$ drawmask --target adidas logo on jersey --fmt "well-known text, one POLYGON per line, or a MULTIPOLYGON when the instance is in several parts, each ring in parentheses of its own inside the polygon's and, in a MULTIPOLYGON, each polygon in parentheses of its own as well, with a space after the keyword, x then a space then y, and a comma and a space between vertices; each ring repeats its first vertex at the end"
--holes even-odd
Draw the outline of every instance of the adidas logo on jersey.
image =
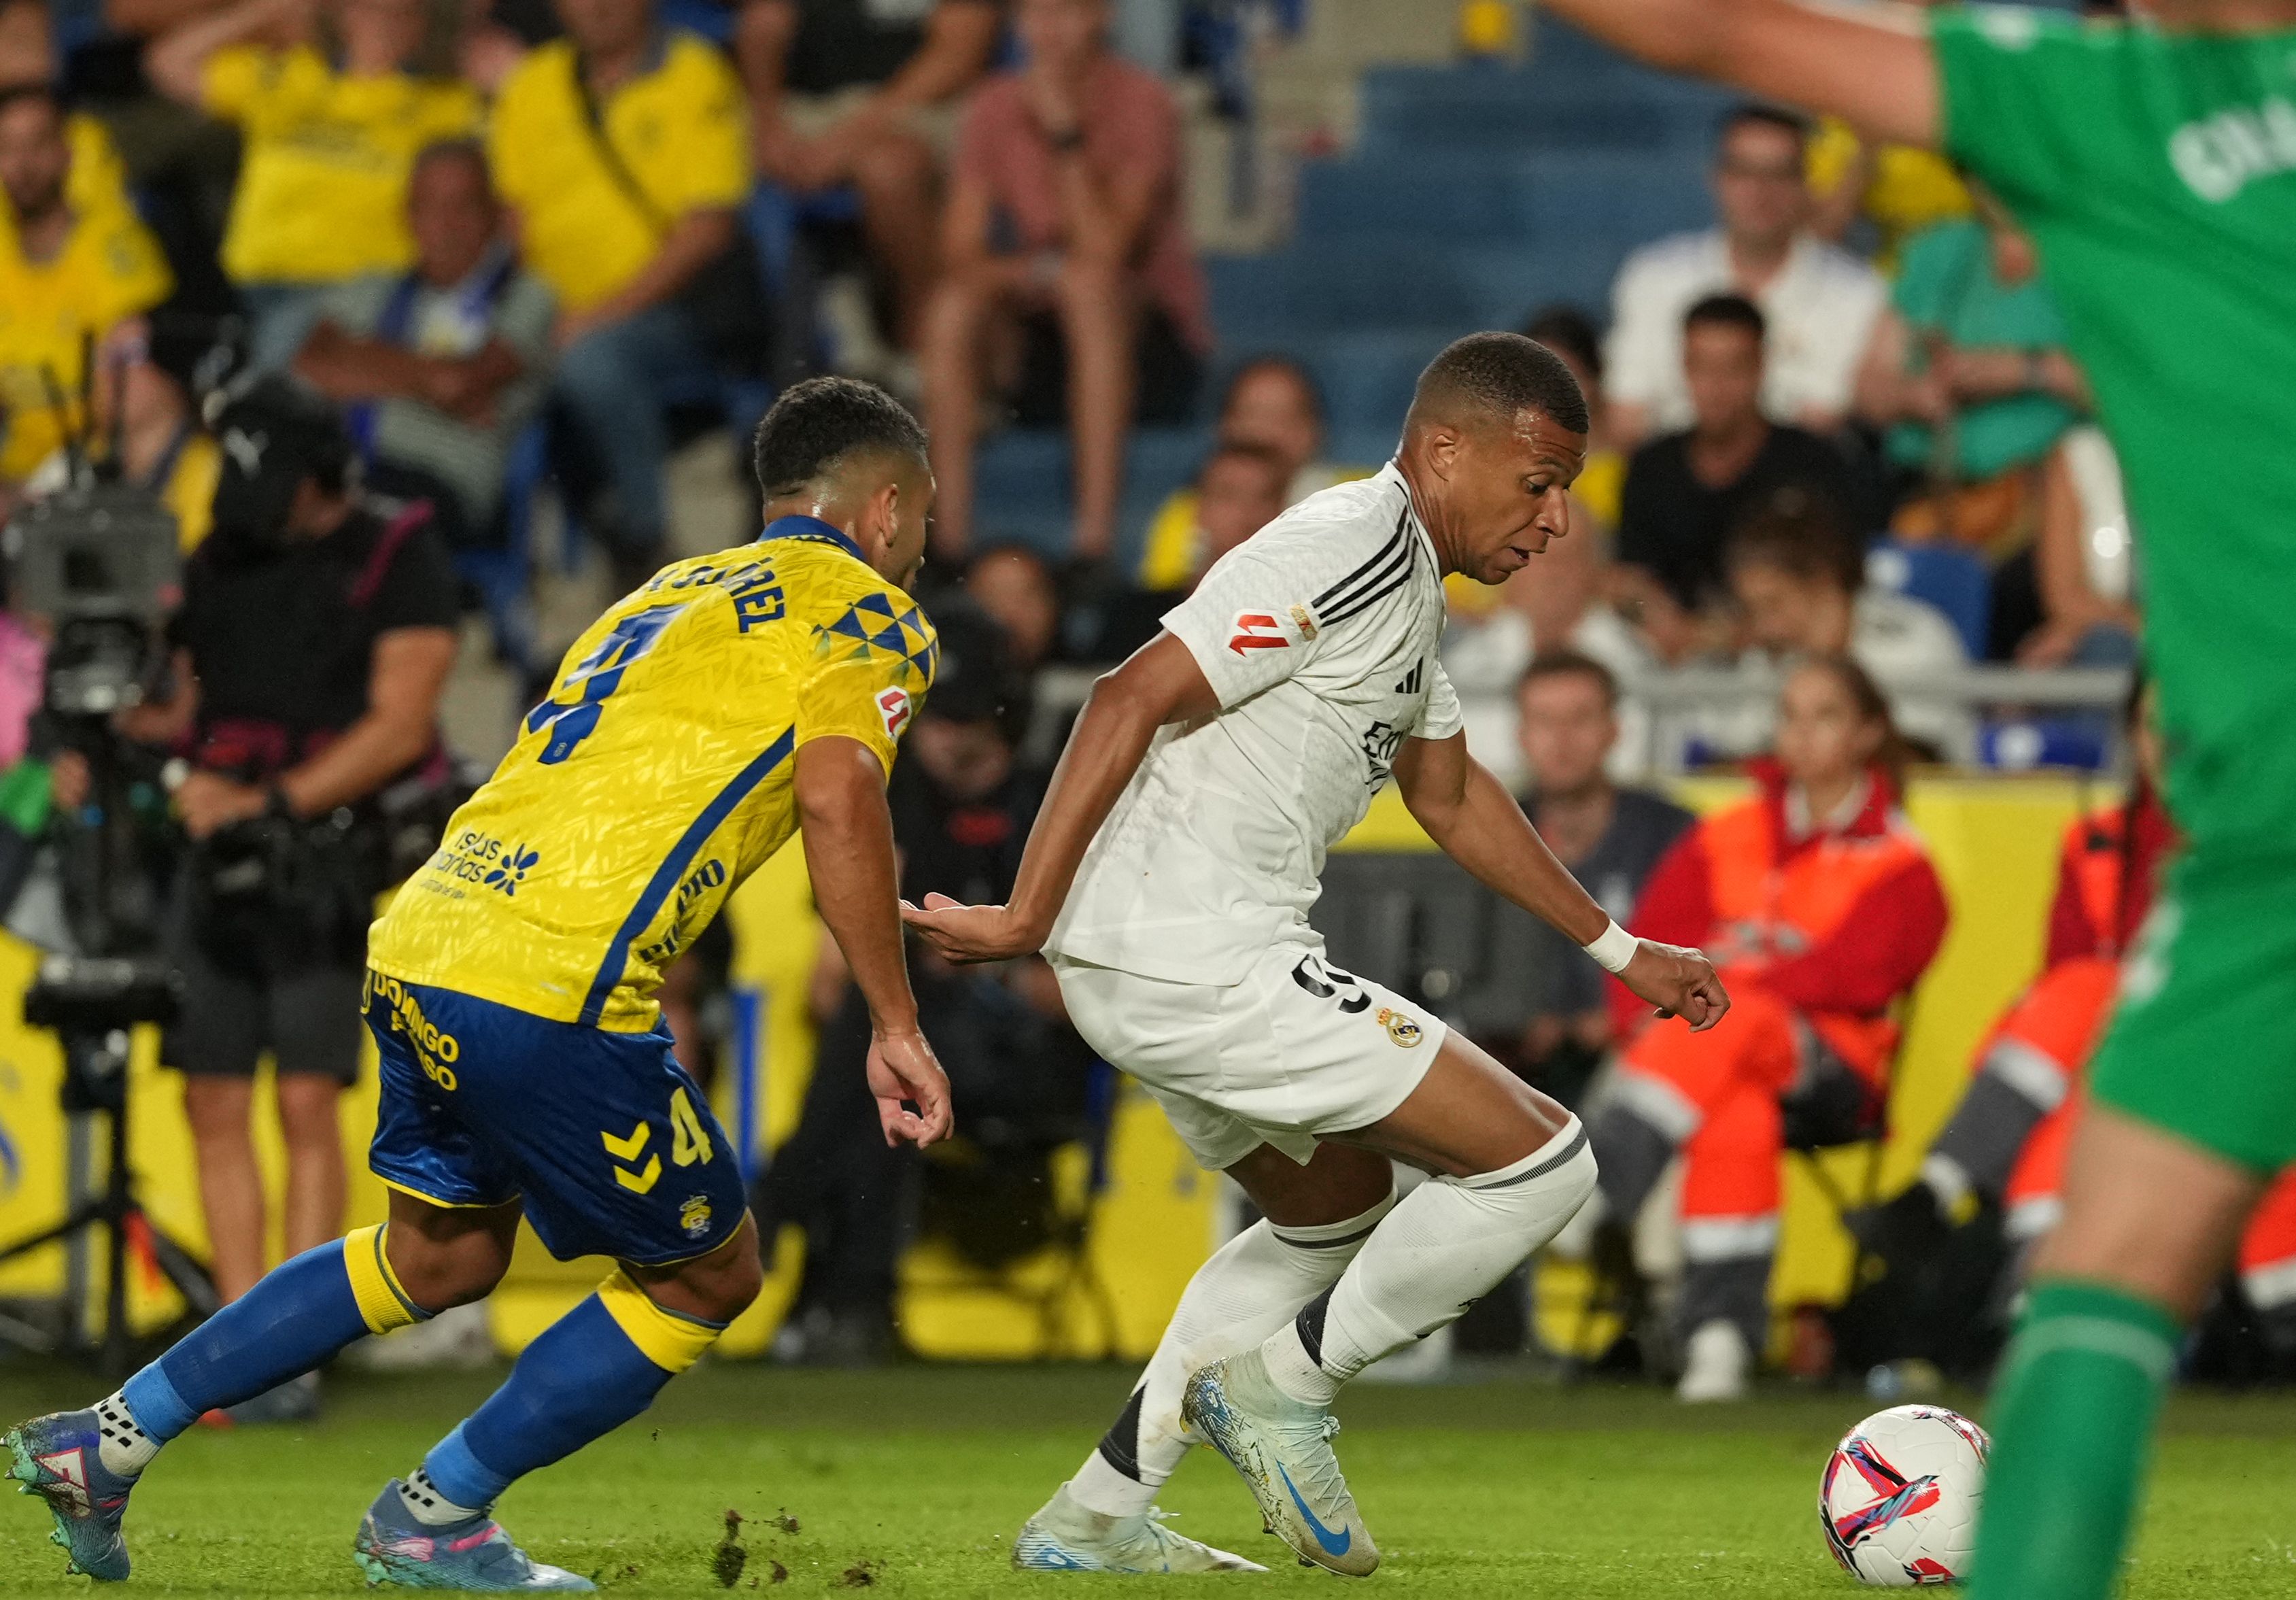
POLYGON ((1414 663, 1407 674, 1394 685, 1394 693, 1408 695, 1419 693, 1423 681, 1423 661, 1414 663))

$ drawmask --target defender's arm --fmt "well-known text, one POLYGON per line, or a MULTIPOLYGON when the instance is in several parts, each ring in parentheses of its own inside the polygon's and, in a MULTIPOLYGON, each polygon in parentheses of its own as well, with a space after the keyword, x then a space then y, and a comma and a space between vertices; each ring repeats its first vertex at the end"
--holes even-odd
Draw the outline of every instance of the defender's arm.
MULTIPOLYGON (((1557 860, 1496 777, 1467 753, 1464 734, 1439 739, 1407 739, 1395 766, 1395 777, 1406 806, 1435 842, 1480 882, 1582 946, 1592 945, 1610 929, 1611 918, 1557 860)), ((1699 952, 1640 939, 1618 977, 1633 992, 1669 1013, 1682 1014, 1696 1031, 1713 1026, 1728 1009, 1729 999, 1706 957, 1699 952)))
POLYGON ((1835 6, 1820 0, 1544 0, 1546 9, 1655 67, 1726 82, 1754 94, 1840 116, 1882 140, 1933 146, 1941 137, 1940 92, 1937 64, 1916 6, 1898 4, 1835 6))
POLYGON ((1211 717, 1219 710, 1218 699, 1190 651, 1170 634, 1162 634, 1098 681, 1070 737, 1027 842, 1009 905, 966 907, 939 894, 928 896, 924 908, 904 907, 903 917, 945 957, 960 963, 1006 959, 1038 950, 1046 939, 1090 842, 1137 769, 1156 732, 1166 724, 1211 717))
POLYGON ((947 1081, 919 1025, 916 1004, 909 984, 898 907, 898 866, 891 819, 885 796, 886 772, 876 753, 857 740, 826 734, 798 747, 792 784, 816 903, 869 1007, 873 1037, 866 1070, 887 1141, 911 1140, 922 1147, 947 1136, 953 1121, 947 1081), (915 1113, 903 1108, 904 1099, 918 1105, 915 1113))

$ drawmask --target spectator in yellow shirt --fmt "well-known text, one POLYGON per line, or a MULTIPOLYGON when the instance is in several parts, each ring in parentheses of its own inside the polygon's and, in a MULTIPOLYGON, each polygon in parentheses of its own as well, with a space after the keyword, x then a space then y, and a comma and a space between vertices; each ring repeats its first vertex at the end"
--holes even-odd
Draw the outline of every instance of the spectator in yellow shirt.
POLYGON ((242 129, 242 163, 223 244, 222 263, 250 316, 250 363, 259 367, 284 365, 304 339, 324 287, 365 273, 404 271, 414 255, 405 220, 406 187, 416 153, 436 141, 475 133, 481 115, 476 91, 448 78, 422 75, 430 10, 423 0, 329 0, 324 14, 340 45, 332 58, 312 35, 309 0, 244 0, 161 37, 147 53, 147 74, 162 93, 242 129))
POLYGON ((623 578, 634 583, 651 574, 660 558, 667 518, 661 470, 669 447, 664 414, 669 395, 711 368, 693 316, 679 297, 735 240, 738 208, 751 187, 750 136, 742 87, 728 62, 701 37, 659 26, 649 0, 557 0, 567 37, 532 51, 504 81, 491 125, 488 148, 499 192, 514 213, 525 265, 554 293, 561 309, 557 392, 588 436, 607 480, 607 493, 588 513, 623 578))
POLYGON ((11 507, 25 480, 82 423, 80 401, 87 350, 102 343, 116 325, 164 299, 172 285, 158 246, 130 211, 113 209, 83 215, 70 202, 72 150, 63 111, 50 90, 34 86, 0 92, 0 193, 5 193, 6 230, 0 241, 0 512, 11 507))
MULTIPOLYGON (((1339 483, 1369 476, 1373 468, 1337 465, 1324 459, 1326 422, 1321 390, 1303 365, 1282 355, 1264 355, 1248 360, 1235 371, 1222 398, 1217 431, 1219 446, 1246 445, 1271 451, 1286 463, 1288 477, 1281 509, 1339 483)), ((1141 589, 1158 591, 1189 588, 1209 562, 1203 553, 1212 538, 1201 516, 1198 486, 1193 483, 1172 492, 1152 518, 1136 580, 1141 589)))
MULTIPOLYGON (((71 167, 65 200, 76 213, 87 216, 107 208, 131 209, 125 168, 119 152, 103 122, 84 112, 66 113, 66 138, 71 152, 71 167)), ((45 0, 0 0, 0 89, 55 86, 59 62, 45 0)), ((8 237, 5 217, 0 217, 0 240, 8 237)))
POLYGON ((1934 152, 1906 145, 1869 143, 1845 121, 1829 117, 1819 121, 1806 153, 1806 171, 1814 202, 1810 229, 1828 242, 1842 245, 1859 219, 1872 223, 1879 236, 1878 267, 1894 276, 1899 247, 1912 235, 1939 222, 1970 216, 1973 209, 1972 197, 1950 162, 1934 152))

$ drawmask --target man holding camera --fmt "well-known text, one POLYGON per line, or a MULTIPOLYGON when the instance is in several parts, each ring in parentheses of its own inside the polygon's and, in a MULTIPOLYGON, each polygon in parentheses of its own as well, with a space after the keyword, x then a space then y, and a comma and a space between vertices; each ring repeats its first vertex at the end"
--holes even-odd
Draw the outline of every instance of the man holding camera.
MULTIPOLYGON (((363 500, 352 479, 352 446, 332 410, 275 378, 236 398, 217 419, 223 459, 210 535, 186 563, 183 607, 171 623, 172 693, 121 717, 124 735, 182 755, 189 768, 173 785, 174 808, 191 840, 168 915, 168 954, 184 978, 182 1006, 164 1057, 183 1072, 217 1290, 226 1302, 250 1288, 264 1272, 266 1205, 250 1132, 254 1071, 266 1050, 276 1061, 278 1108, 289 1159, 283 1235, 291 1256, 337 1236, 346 1186, 335 1102, 359 1068, 365 932, 385 881, 378 797, 442 759, 434 723, 441 686, 454 660, 458 595, 449 560, 422 507, 363 500)), ((86 767, 72 761, 58 775, 59 800, 75 805, 85 796, 86 767)), ((306 1386, 256 1413, 307 1411, 316 1391, 306 1386)))

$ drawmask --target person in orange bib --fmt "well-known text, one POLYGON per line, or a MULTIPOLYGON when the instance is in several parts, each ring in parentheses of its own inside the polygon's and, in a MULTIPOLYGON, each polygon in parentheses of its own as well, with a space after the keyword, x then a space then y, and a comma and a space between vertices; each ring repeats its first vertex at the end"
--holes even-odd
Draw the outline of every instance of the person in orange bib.
POLYGON ((1684 1159, 1681 1210, 1685 1271, 1677 1318, 1686 1341, 1681 1397, 1699 1401, 1740 1398, 1767 1331, 1767 1284, 1778 1236, 1779 1169, 1787 1112, 1824 1122, 1844 1139, 1877 1121, 1887 1068, 1899 1040, 1895 1008, 1935 956, 1949 919, 1946 898, 1924 846, 1898 809, 1903 746, 1872 678, 1847 658, 1820 657, 1801 663, 1784 683, 1774 758, 1754 764, 1757 796, 1705 818, 1660 862, 1633 920, 1636 933, 1706 948, 1735 998, 1734 1013, 1707 1034, 1694 1036, 1677 1020, 1648 1021, 1624 1048, 1614 1086, 1589 1125, 1608 1215, 1630 1224, 1677 1151, 1684 1159))

